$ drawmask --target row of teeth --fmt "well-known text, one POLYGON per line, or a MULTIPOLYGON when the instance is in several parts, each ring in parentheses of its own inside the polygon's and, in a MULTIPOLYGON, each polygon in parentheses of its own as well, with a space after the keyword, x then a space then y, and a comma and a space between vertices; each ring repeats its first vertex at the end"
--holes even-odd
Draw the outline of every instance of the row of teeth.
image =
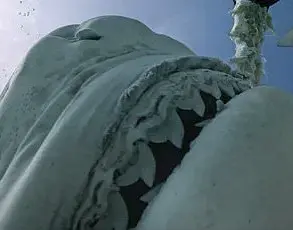
MULTIPOLYGON (((218 112, 224 108, 223 103, 220 99, 222 92, 233 98, 236 93, 244 91, 250 88, 247 82, 243 81, 231 74, 228 66, 223 68, 223 64, 214 60, 192 57, 189 63, 182 59, 181 64, 167 63, 161 65, 149 71, 126 90, 118 101, 116 109, 118 112, 116 122, 106 131, 102 146, 103 154, 91 178, 89 188, 85 191, 89 191, 73 218, 72 229, 81 229, 76 225, 82 220, 86 221, 92 218, 96 213, 100 214, 105 212, 105 210, 114 198, 109 197, 111 191, 116 191, 117 186, 125 186, 133 184, 140 178, 150 187, 153 187, 156 170, 156 163, 152 152, 147 143, 151 141, 156 142, 163 142, 169 140, 180 149, 184 133, 183 125, 180 118, 176 112, 177 107, 184 109, 193 109, 199 116, 203 117, 206 109, 200 91, 210 94, 217 99, 218 112), (154 106, 161 96, 163 97, 158 106, 154 106), (194 59, 198 59, 198 65, 195 69, 194 59), (130 163, 133 159, 134 154, 138 159, 130 163), (144 116, 145 118, 138 124, 138 120, 144 116), (171 75, 175 72, 179 74, 176 76, 171 75), (93 206, 93 199, 97 202, 93 206), (190 73, 184 71, 188 69, 190 73), (114 177, 114 172, 117 173, 114 177)), ((116 213, 120 212, 122 217, 127 212, 120 196, 116 196, 114 206, 116 213)), ((142 201, 149 202, 159 190, 159 186, 141 197, 142 201)), ((194 124, 203 126, 205 124, 194 124)))
MULTIPOLYGON (((158 114, 141 123, 138 129, 147 130, 146 138, 149 142, 160 143, 165 142, 168 140, 178 148, 181 148, 184 134, 184 128, 181 119, 174 108, 177 107, 187 110, 194 110, 199 116, 203 117, 205 112, 206 106, 200 94, 201 91, 208 93, 217 99, 216 103, 217 105, 217 112, 221 112, 225 107, 224 102, 220 100, 221 95, 221 91, 227 94, 231 97, 235 96, 237 92, 243 91, 247 89, 247 85, 238 84, 230 85, 220 82, 216 85, 215 81, 212 85, 202 84, 199 88, 192 91, 188 98, 175 100, 175 107, 167 113, 166 103, 163 99, 158 107, 159 108, 162 103, 164 109, 158 110, 158 114), (162 117, 167 118, 161 123, 160 121, 162 117)), ((140 178, 150 187, 152 187, 154 182, 156 169, 156 163, 152 152, 146 142, 141 141, 136 144, 136 151, 139 155, 137 163, 129 167, 122 175, 117 178, 116 183, 119 186, 127 186, 137 182, 140 178)), ((194 125, 197 127, 205 127, 212 119, 207 119, 194 125)), ((128 136, 137 136, 136 130, 128 132, 128 136)), ((147 199, 147 196, 141 199, 147 199)))
MULTIPOLYGON (((168 75, 167 84, 163 81, 150 89, 149 96, 142 97, 137 105, 133 106, 131 113, 123 119, 123 124, 112 141, 111 147, 100 161, 99 166, 100 170, 115 169, 119 169, 120 173, 118 177, 111 177, 114 181, 108 179, 107 187, 113 182, 115 186, 125 186, 130 185, 136 182, 141 178, 151 189, 148 193, 144 194, 140 199, 146 203, 150 202, 153 198, 160 190, 160 186, 153 188, 156 170, 156 162, 152 152, 147 143, 150 142, 160 143, 168 140, 172 142, 176 147, 181 148, 184 134, 184 128, 181 120, 175 108, 194 110, 199 116, 203 117, 206 110, 206 106, 200 94, 201 91, 209 94, 216 98, 217 108, 217 112, 221 112, 225 107, 224 103, 220 100, 223 92, 232 98, 237 94, 250 88, 246 82, 235 79, 227 81, 224 80, 230 78, 219 72, 213 74, 208 70, 192 71, 191 75, 182 76, 173 78, 168 75), (144 113, 153 113, 155 107, 155 113, 148 116, 141 122, 137 126, 133 126, 144 113), (138 158, 130 165, 129 163, 133 158, 134 154, 138 158), (214 81, 208 81, 211 75, 214 81), (163 95, 163 100, 157 100, 163 95), (178 87, 185 87, 182 89, 178 90, 178 87), (179 92, 181 95, 174 95, 179 92), (154 105, 159 101, 158 106, 154 105), (153 101, 149 102, 152 97, 153 101)), ((85 209, 92 206, 86 202, 79 211, 76 220, 80 220, 84 212, 89 212, 85 209)), ((106 196, 101 200, 107 200, 106 197, 111 189, 99 189, 104 191, 101 195, 106 196)), ((203 127, 211 120, 207 120, 193 125, 203 127)), ((98 176, 97 180, 107 180, 98 176)), ((117 208, 124 211, 127 216, 127 210, 117 208)), ((90 184, 98 184, 96 181, 90 184)), ((87 197, 93 197, 92 194, 87 197)), ((90 191, 94 191, 93 187, 90 191)), ((103 173, 98 174, 103 176, 103 173)), ((126 205, 120 205, 121 207, 126 205)))
MULTIPOLYGON (((124 96, 119 104, 125 107, 120 106, 117 110, 126 111, 128 107, 132 109, 130 110, 120 123, 125 127, 119 129, 126 131, 122 136, 116 132, 119 137, 115 137, 112 141, 117 148, 109 150, 114 157, 110 157, 115 161, 106 160, 105 166, 111 167, 115 164, 117 168, 123 167, 124 161, 132 155, 133 144, 138 138, 157 143, 164 142, 169 140, 180 149, 182 143, 183 127, 180 119, 175 111, 171 112, 177 107, 186 110, 193 110, 201 117, 203 117, 206 109, 205 104, 200 94, 200 90, 214 97, 217 101, 217 112, 221 112, 225 108, 224 104, 221 100, 222 92, 232 98, 238 93, 242 92, 250 88, 249 82, 236 79, 225 73, 215 71, 207 69, 198 69, 187 72, 179 72, 169 75, 168 78, 157 83, 146 91, 143 96, 139 97, 139 103, 134 104, 135 98, 139 93, 131 93, 134 95, 129 97, 124 96), (114 160, 119 157, 121 150, 121 143, 125 148, 125 155, 120 163, 114 160), (176 130, 176 132, 170 132, 170 130, 176 130)), ((133 87, 133 92, 135 91, 137 87, 133 87)), ((111 130, 110 134, 115 132, 111 130)))
MULTIPOLYGON (((184 128, 181 119, 177 113, 176 108, 188 110, 193 110, 201 117, 205 116, 206 106, 200 94, 201 91, 211 95, 216 99, 217 108, 217 112, 221 112, 225 107, 224 102, 221 100, 222 92, 232 98, 237 94, 250 88, 249 84, 228 76, 224 73, 202 69, 189 72, 177 73, 167 77, 169 78, 156 84, 156 86, 150 88, 144 97, 140 98, 140 103, 134 106, 128 116, 124 118, 124 122, 125 126, 117 134, 115 142, 107 157, 103 158, 100 162, 104 162, 103 165, 108 165, 107 167, 119 169, 121 175, 115 178, 115 184, 118 186, 127 186, 137 182, 140 178, 151 188, 154 183, 156 168, 156 163, 152 152, 147 143, 149 142, 158 143, 166 142, 168 140, 178 148, 181 148, 184 135, 184 128), (146 117, 139 124, 134 125, 141 117, 146 117), (129 163, 135 154, 137 158, 131 165, 129 163)), ((194 125, 200 127, 204 127, 210 120, 205 121, 194 125)))

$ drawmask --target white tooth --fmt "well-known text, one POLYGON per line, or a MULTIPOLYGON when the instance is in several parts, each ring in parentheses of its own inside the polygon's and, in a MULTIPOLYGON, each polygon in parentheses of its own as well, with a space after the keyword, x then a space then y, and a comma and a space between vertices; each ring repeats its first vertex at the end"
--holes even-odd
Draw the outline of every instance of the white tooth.
POLYGON ((184 87, 186 87, 186 91, 187 93, 191 93, 194 88, 194 81, 193 76, 189 76, 191 77, 188 77, 188 79, 185 84, 188 84, 184 87))
POLYGON ((217 100, 216 102, 217 108, 217 112, 220 112, 225 109, 225 105, 221 100, 217 100))
POLYGON ((189 110, 191 109, 195 111, 198 115, 202 117, 204 115, 205 109, 205 105, 201 96, 198 89, 194 89, 196 90, 193 90, 192 95, 187 98, 181 98, 179 99, 175 102, 178 107, 182 109, 189 110))
POLYGON ((204 115, 205 109, 205 105, 203 100, 200 94, 199 89, 198 91, 197 89, 193 91, 193 98, 194 102, 192 108, 198 115, 202 117, 204 115))
POLYGON ((152 128, 147 131, 147 136, 149 141, 156 143, 160 143, 165 142, 168 140, 167 137, 166 131, 165 130, 163 126, 164 126, 164 124, 156 127, 154 127, 152 128))
POLYGON ((241 91, 245 91, 251 88, 250 87, 248 84, 247 84, 240 82, 237 83, 237 84, 241 90, 241 91))
MULTIPOLYGON (((128 219, 128 212, 127 207, 123 198, 119 192, 117 192, 109 194, 109 203, 108 218, 113 221, 112 224, 112 228, 110 229, 127 229, 128 219)), ((103 227, 101 228, 97 228, 100 229, 104 229, 103 227)))
POLYGON ((140 176, 140 168, 138 163, 134 165, 129 167, 126 172, 119 177, 117 178, 116 183, 119 186, 127 186, 136 182, 137 182, 140 176))
POLYGON ((238 85, 235 81, 232 81, 232 85, 235 91, 240 92, 242 91, 238 85))
POLYGON ((177 110, 173 110, 168 118, 168 121, 166 125, 164 125, 164 128, 167 135, 168 140, 170 140, 177 148, 181 148, 184 134, 184 128, 181 120, 179 116, 176 111, 177 110))
POLYGON ((160 143, 164 142, 168 140, 176 146, 176 147, 181 148, 183 138, 184 134, 184 128, 181 120, 175 109, 168 115, 168 116, 166 120, 158 127, 153 128, 149 130, 147 134, 148 136, 149 141, 151 141, 155 143, 160 143))
POLYGON ((167 141, 167 138, 164 132, 161 131, 159 127, 161 126, 162 122, 163 122, 161 117, 158 115, 153 115, 152 117, 148 118, 140 124, 138 128, 141 132, 142 133, 147 136, 149 141, 157 143, 159 143, 167 141))
POLYGON ((129 130, 126 137, 126 141, 127 145, 129 142, 131 146, 127 146, 127 147, 131 147, 134 142, 139 139, 145 139, 145 136, 141 129, 137 128, 133 128, 129 130))
POLYGON ((231 86, 228 82, 227 84, 220 81, 219 83, 218 81, 218 85, 222 91, 224 91, 228 96, 233 97, 235 96, 235 92, 232 86, 232 84, 231 86))
POLYGON ((218 85, 217 81, 212 81, 212 89, 213 87, 212 96, 216 98, 216 99, 220 99, 220 98, 222 94, 218 86, 218 85))
POLYGON ((188 110, 192 109, 194 103, 195 103, 197 102, 193 100, 195 99, 189 98, 180 98, 182 99, 178 99, 176 102, 176 105, 180 108, 184 110, 188 110))
POLYGON ((160 191, 162 187, 162 184, 160 184, 156 186, 148 192, 142 196, 141 195, 140 200, 146 203, 150 203, 160 191))
MULTIPOLYGON (((137 117, 141 117, 146 115, 150 111, 152 111, 155 106, 157 102, 158 99, 159 101, 159 96, 155 96, 157 97, 151 97, 151 99, 146 101, 147 100, 142 101, 142 102, 137 104, 134 108, 131 113, 135 115, 137 117)), ((151 94, 153 93, 149 92, 150 95, 153 95, 151 94)))
POLYGON ((161 101, 158 107, 158 111, 163 121, 164 120, 165 120, 168 114, 168 108, 170 105, 171 98, 164 97, 161 101))
POLYGON ((199 88, 204 92, 210 94, 217 99, 219 99, 221 96, 221 92, 216 81, 212 81, 212 85, 202 84, 199 88))
POLYGON ((147 144, 142 142, 139 142, 138 144, 139 158, 140 176, 145 183, 150 187, 152 188, 155 177, 156 167, 156 163, 153 154, 151 150, 147 144))
POLYGON ((205 83, 206 82, 206 78, 205 74, 202 73, 202 70, 198 69, 200 70, 195 70, 193 74, 193 76, 195 72, 195 80, 194 78, 195 82, 194 80, 195 85, 199 85, 198 84, 200 85, 205 83))
POLYGON ((196 127, 203 127, 210 123, 212 119, 209 119, 205 120, 201 122, 195 124, 196 127))
MULTIPOLYGON (((138 128, 132 128, 132 130, 131 128, 127 134, 126 141, 125 146, 126 144, 126 150, 130 152, 131 152, 133 147, 133 143, 139 139, 146 139, 146 134, 142 129, 138 128)), ((120 147, 121 149, 121 146, 120 147)))
POLYGON ((211 94, 213 90, 212 86, 205 84, 201 84, 199 87, 201 91, 205 92, 206 93, 211 94))

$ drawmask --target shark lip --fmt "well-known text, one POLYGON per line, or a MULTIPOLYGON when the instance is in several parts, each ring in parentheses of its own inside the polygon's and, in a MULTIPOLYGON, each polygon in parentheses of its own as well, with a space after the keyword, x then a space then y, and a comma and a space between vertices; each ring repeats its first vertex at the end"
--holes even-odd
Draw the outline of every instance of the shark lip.
POLYGON ((168 140, 164 142, 156 143, 151 141, 147 143, 151 150, 156 163, 156 172, 154 182, 152 187, 147 186, 141 178, 134 183, 126 186, 120 186, 120 192, 127 206, 129 217, 128 228, 135 228, 140 219, 143 212, 148 205, 148 201, 144 200, 152 193, 152 190, 158 193, 161 186, 172 173, 175 168, 180 164, 186 153, 190 150, 192 142, 199 136, 205 125, 209 123, 213 118, 225 108, 225 104, 229 102, 234 97, 243 92, 234 88, 234 94, 227 95, 227 91, 221 90, 221 96, 217 98, 209 93, 200 90, 200 95, 205 105, 205 110, 201 117, 193 110, 176 107, 176 112, 179 116, 184 128, 184 134, 181 147, 176 147, 172 142, 168 140))

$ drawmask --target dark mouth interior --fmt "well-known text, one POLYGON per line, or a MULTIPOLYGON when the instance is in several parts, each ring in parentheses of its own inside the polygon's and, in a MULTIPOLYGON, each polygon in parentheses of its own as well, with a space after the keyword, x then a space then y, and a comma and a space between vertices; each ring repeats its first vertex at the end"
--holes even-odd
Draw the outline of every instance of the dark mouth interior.
MULTIPOLYGON (((196 127, 195 124, 205 120, 214 118, 217 112, 216 100, 213 96, 201 91, 200 93, 204 102, 206 107, 205 112, 203 117, 201 117, 192 110, 184 110, 177 108, 177 112, 184 126, 184 136, 181 149, 177 148, 169 141, 162 143, 156 143, 150 142, 149 145, 156 161, 156 171, 154 184, 152 188, 149 188, 140 178, 137 182, 127 186, 120 187, 120 192, 127 206, 129 218, 128 223, 128 228, 135 228, 143 212, 148 204, 140 200, 140 198, 154 187, 160 184, 166 180, 172 172, 176 166, 180 164, 185 155, 190 149, 191 142, 197 138, 203 127, 196 127)), ((226 103, 232 98, 223 92, 220 100, 226 103)))

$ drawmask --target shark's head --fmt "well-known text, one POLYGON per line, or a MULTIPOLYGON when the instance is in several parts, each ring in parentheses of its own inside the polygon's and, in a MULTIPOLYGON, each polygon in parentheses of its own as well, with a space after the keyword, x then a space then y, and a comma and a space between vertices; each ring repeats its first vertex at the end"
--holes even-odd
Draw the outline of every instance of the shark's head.
POLYGON ((27 225, 30 230, 49 229, 68 229, 72 230, 99 229, 127 230, 135 227, 139 230, 155 230, 252 229, 263 230, 284 229, 292 224, 292 187, 290 183, 292 173, 291 134, 293 106, 292 96, 271 88, 263 87, 252 88, 251 83, 219 59, 197 56, 182 44, 166 36, 157 34, 138 21, 118 16, 108 16, 92 19, 81 24, 64 27, 54 31, 38 42, 30 51, 3 94, 0 106, 0 229, 15 230, 27 225))

